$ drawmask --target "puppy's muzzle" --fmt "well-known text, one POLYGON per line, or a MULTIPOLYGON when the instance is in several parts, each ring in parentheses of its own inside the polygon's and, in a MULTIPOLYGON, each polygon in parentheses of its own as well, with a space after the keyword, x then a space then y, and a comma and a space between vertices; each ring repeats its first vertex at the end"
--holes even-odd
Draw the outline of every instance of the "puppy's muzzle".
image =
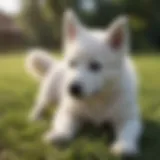
POLYGON ((83 88, 81 84, 77 82, 72 84, 69 86, 69 92, 71 95, 72 96, 76 98, 82 98, 83 96, 83 88))

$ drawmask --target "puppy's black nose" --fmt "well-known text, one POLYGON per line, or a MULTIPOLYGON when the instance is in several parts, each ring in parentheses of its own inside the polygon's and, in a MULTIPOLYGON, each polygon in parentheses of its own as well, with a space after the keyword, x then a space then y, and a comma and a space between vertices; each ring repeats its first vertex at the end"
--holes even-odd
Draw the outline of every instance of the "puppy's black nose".
POLYGON ((78 98, 82 97, 82 87, 79 83, 75 83, 71 85, 69 89, 70 94, 75 97, 78 98))

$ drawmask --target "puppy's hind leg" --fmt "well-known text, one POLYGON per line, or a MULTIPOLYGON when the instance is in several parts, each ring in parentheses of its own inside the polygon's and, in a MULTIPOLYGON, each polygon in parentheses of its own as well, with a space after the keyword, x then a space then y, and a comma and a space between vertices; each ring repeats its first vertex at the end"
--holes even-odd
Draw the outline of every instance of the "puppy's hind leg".
POLYGON ((138 142, 142 133, 142 126, 141 121, 137 118, 133 119, 130 119, 123 122, 117 122, 115 125, 116 132, 117 138, 115 142, 112 146, 111 150, 114 154, 119 155, 135 156, 139 151, 138 144, 139 146, 138 142))

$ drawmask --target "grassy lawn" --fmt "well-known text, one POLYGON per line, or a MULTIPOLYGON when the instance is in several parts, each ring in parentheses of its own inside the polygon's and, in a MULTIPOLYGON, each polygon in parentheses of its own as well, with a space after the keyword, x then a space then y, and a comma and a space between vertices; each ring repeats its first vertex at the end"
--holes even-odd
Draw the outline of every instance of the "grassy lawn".
MULTIPOLYGON (((62 151, 54 148, 54 146, 49 146, 42 143, 41 138, 49 126, 49 121, 45 119, 39 122, 30 124, 27 121, 27 115, 33 103, 36 91, 38 87, 38 83, 29 76, 26 73, 24 69, 24 55, 8 55, 6 56, 0 56, 0 126, 0 160, 112 160, 117 158, 111 156, 107 148, 107 135, 100 131, 96 132, 95 130, 85 133, 80 136, 66 149, 62 151)), ((134 58, 140 78, 141 82, 140 102, 143 115, 143 119, 145 124, 145 133, 142 142, 142 152, 138 160, 160 160, 160 57, 152 56, 142 56, 134 58)))

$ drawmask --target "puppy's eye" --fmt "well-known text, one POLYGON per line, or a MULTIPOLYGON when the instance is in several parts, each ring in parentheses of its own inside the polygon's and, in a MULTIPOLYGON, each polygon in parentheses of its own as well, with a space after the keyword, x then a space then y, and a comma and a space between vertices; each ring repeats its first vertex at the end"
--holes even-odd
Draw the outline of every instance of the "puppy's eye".
POLYGON ((92 72, 97 72, 101 70, 102 66, 99 62, 91 62, 89 65, 89 70, 94 71, 92 72))
POLYGON ((73 61, 73 60, 69 62, 69 67, 74 68, 77 66, 77 61, 73 61))

